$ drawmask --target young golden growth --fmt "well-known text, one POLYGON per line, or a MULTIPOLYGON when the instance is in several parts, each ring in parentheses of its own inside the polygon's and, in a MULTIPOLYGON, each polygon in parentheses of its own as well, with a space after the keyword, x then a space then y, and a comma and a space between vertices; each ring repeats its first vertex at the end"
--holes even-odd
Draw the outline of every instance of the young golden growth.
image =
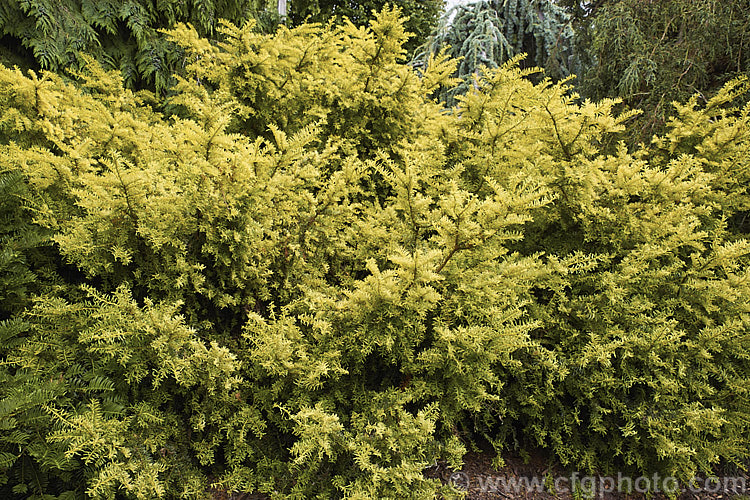
POLYGON ((748 251, 736 214, 747 209, 748 111, 725 107, 745 87, 740 81, 702 110, 692 102, 680 108, 669 133, 647 149, 604 154, 601 146, 626 127, 628 116, 612 116, 613 101, 577 103, 566 84, 532 83, 514 61, 488 74, 450 111, 428 97, 451 75, 455 63, 437 57, 420 79, 403 61, 403 27, 396 11, 385 10, 367 29, 308 25, 267 36, 227 24, 225 43, 211 44, 185 26, 171 32, 194 62, 159 113, 153 95, 125 90, 119 77, 91 63, 75 82, 0 67, 0 188, 9 260, 0 260, 0 278, 19 293, 1 297, 0 349, 0 490, 10 496, 74 493, 99 498, 203 498, 209 479, 225 490, 265 492, 279 498, 451 498, 461 494, 421 473, 438 458, 457 465, 471 440, 488 439, 499 449, 539 444, 576 468, 658 470, 684 478, 721 460, 739 460, 748 453, 748 251))

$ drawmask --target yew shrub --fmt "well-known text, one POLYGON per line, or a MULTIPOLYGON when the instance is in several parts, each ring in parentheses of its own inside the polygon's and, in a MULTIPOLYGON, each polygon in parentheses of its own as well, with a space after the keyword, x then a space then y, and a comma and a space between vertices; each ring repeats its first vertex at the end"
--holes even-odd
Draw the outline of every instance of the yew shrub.
POLYGON ((185 25, 170 32, 192 61, 165 106, 147 92, 134 93, 93 62, 75 80, 0 67, 0 185, 3 221, 0 278, 3 282, 0 381, 0 489, 7 497, 60 498, 203 498, 209 484, 229 491, 264 492, 275 498, 457 498, 461 493, 422 475, 437 459, 458 467, 468 445, 486 438, 499 450, 537 446, 549 449, 562 463, 587 470, 658 471, 685 479, 722 461, 743 462, 750 440, 749 246, 736 216, 748 211, 749 109, 728 107, 747 91, 746 81, 733 82, 703 108, 694 100, 677 107, 668 133, 638 151, 615 146, 631 115, 613 115, 614 101, 580 102, 565 83, 531 82, 515 60, 479 79, 475 88, 448 111, 430 97, 453 73, 456 62, 437 56, 419 77, 404 61, 404 30, 397 11, 385 10, 366 28, 307 25, 269 35, 226 24, 222 44, 211 43, 185 25))

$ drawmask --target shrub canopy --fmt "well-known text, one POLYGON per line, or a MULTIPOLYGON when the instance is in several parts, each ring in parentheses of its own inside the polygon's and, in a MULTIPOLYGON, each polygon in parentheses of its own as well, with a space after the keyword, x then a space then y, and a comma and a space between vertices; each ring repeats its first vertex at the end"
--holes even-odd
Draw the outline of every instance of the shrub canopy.
POLYGON ((470 442, 488 438, 498 450, 538 445, 549 449, 565 464, 589 470, 655 471, 687 479, 721 461, 739 461, 748 455, 750 366, 748 243, 733 216, 748 209, 750 109, 728 107, 748 86, 736 80, 705 106, 689 100, 669 123, 669 131, 647 149, 604 153, 600 147, 626 128, 630 115, 613 116, 614 100, 580 103, 567 85, 543 80, 535 85, 514 61, 485 74, 450 114, 428 96, 450 81, 456 62, 435 56, 419 78, 404 61, 404 27, 395 10, 385 10, 366 28, 306 25, 268 35, 226 23, 221 44, 212 44, 186 25, 170 32, 190 61, 169 102, 170 117, 154 110, 154 95, 125 89, 122 77, 91 62, 72 84, 56 76, 0 67, 0 213, 3 218, 0 281, 8 284, 0 299, 0 489, 5 497, 202 498, 209 483, 230 491, 260 491, 282 498, 451 498, 459 493, 421 473, 439 458, 457 466, 470 442))

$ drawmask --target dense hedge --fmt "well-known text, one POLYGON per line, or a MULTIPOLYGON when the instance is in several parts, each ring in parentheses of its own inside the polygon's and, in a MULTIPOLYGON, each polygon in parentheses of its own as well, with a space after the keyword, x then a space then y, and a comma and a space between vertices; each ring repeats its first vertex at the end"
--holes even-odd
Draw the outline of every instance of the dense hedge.
POLYGON ((421 472, 439 458, 457 466, 470 440, 486 437, 499 449, 540 445, 549 449, 564 463, 590 470, 658 471, 686 479, 718 462, 744 460, 750 440, 749 247, 733 216, 748 209, 750 110, 726 107, 748 89, 745 81, 734 82, 706 106, 680 105, 668 131, 647 149, 603 151, 625 129, 629 116, 612 116, 613 101, 578 103, 565 84, 531 83, 513 62, 490 73, 449 113, 429 97, 455 70, 455 62, 435 59, 420 79, 403 61, 404 30, 396 11, 383 11, 369 28, 304 26, 269 36, 227 24, 225 43, 213 45, 185 26, 171 33, 192 62, 163 115, 153 110, 154 96, 124 89, 121 78, 91 63, 76 83, 0 67, 0 213, 3 218, 0 281, 9 284, 0 299, 0 475, 3 497, 64 498, 202 498, 209 483, 233 491, 263 491, 279 498, 427 498, 459 495, 421 472))

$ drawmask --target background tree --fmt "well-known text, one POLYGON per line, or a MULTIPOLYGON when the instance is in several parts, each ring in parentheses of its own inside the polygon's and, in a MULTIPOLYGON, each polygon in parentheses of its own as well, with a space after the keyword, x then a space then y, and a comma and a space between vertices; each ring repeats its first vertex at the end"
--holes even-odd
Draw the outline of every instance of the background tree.
POLYGON ((454 96, 465 93, 471 84, 472 75, 484 67, 497 68, 505 62, 522 53, 528 54, 521 66, 537 66, 545 69, 548 75, 557 79, 570 75, 574 66, 573 35, 569 15, 553 0, 483 0, 474 3, 458 5, 444 15, 440 25, 414 59, 415 65, 423 65, 429 57, 446 47, 451 57, 462 58, 455 75, 464 81, 453 89, 444 89, 443 95, 451 104, 454 96))
POLYGON ((648 141, 654 133, 663 131, 668 117, 673 112, 672 101, 683 101, 697 92, 704 103, 727 81, 750 70, 750 3, 746 0, 693 2, 686 0, 618 0, 593 2, 584 9, 579 5, 568 6, 575 16, 577 36, 585 62, 580 71, 579 92, 592 99, 620 96, 628 107, 645 110, 629 133, 631 141, 648 141))

